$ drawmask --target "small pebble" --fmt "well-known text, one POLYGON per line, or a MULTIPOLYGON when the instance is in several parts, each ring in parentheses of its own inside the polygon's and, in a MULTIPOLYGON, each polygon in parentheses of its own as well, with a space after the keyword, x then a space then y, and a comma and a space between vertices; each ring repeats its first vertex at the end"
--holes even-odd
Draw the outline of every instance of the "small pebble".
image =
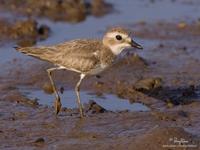
POLYGON ((44 143, 45 142, 44 138, 39 138, 35 140, 34 143, 44 143))

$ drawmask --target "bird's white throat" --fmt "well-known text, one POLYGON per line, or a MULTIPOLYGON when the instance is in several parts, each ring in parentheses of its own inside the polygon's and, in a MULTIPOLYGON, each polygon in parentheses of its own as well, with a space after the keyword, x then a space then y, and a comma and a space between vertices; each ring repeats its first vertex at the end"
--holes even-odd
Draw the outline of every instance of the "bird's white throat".
POLYGON ((129 47, 130 46, 125 43, 123 43, 121 44, 111 45, 110 48, 114 55, 119 55, 124 49, 129 47))

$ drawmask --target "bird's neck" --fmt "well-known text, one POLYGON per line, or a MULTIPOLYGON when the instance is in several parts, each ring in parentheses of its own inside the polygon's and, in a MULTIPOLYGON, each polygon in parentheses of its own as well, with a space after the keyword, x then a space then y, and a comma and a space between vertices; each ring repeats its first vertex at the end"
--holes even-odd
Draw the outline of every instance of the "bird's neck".
POLYGON ((109 48, 112 53, 117 56, 118 55, 123 51, 125 47, 124 44, 110 44, 108 41, 110 40, 106 40, 106 38, 103 39, 103 44, 104 46, 109 48))
POLYGON ((108 65, 113 63, 113 62, 117 57, 118 56, 114 54, 109 47, 103 46, 101 53, 101 57, 100 58, 102 63, 104 64, 108 64, 108 65))
POLYGON ((113 54, 117 56, 124 50, 124 46, 122 45, 113 45, 109 46, 109 47, 113 54))

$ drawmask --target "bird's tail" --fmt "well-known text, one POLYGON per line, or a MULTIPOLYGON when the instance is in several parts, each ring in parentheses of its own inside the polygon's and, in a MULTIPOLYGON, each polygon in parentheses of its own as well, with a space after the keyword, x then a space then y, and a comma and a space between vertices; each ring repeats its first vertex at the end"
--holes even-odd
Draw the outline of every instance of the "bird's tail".
POLYGON ((19 47, 18 46, 14 47, 16 50, 27 55, 34 56, 38 56, 38 54, 42 53, 41 50, 41 48, 29 47, 19 47))
POLYGON ((49 48, 45 47, 21 47, 15 46, 14 48, 18 51, 25 54, 26 55, 38 58, 43 60, 47 60, 48 56, 51 56, 52 52, 53 51, 49 48))

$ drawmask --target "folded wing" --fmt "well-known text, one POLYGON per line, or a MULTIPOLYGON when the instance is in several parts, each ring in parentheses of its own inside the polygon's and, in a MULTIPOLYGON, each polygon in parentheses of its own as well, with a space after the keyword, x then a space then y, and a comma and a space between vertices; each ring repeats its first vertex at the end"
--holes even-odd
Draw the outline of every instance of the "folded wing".
POLYGON ((94 69, 98 65, 100 60, 99 57, 100 50, 102 45, 100 41, 96 40, 74 40, 68 42, 62 43, 54 46, 40 47, 15 47, 16 49, 17 50, 27 55, 38 58, 42 60, 48 61, 59 66, 66 67, 64 68, 75 70, 82 72, 86 72, 90 70, 90 69, 94 69))

